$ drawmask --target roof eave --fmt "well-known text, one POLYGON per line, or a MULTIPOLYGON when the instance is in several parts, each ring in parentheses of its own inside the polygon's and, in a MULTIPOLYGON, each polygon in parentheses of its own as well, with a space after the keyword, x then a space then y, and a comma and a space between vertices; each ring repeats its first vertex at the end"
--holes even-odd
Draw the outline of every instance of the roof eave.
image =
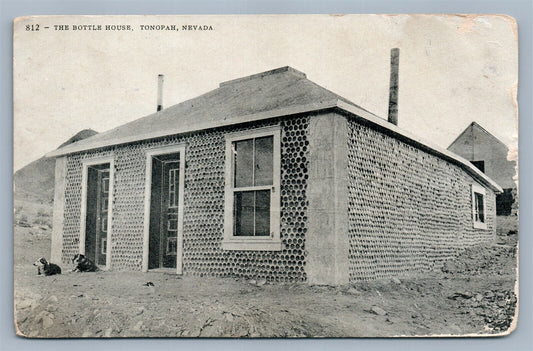
MULTIPOLYGON (((338 100, 334 100, 324 101, 303 105, 294 106, 247 115, 226 119, 222 121, 201 123, 190 126, 183 126, 167 129, 163 131, 152 132, 120 138, 102 142, 97 142, 92 145, 87 146, 83 143, 74 143, 67 146, 50 152, 45 155, 47 157, 57 157, 80 152, 118 145, 173 135, 187 133, 209 129, 256 121, 290 115, 319 111, 336 107, 338 100)), ((83 141, 89 141, 88 138, 83 141)))
POLYGON ((378 127, 386 130, 403 140, 415 145, 420 148, 430 152, 458 165, 483 184, 488 187, 496 193, 502 193, 503 191, 501 187, 494 181, 487 176, 467 160, 446 149, 433 144, 414 135, 379 117, 364 110, 356 108, 351 105, 341 101, 338 101, 338 108, 349 113, 357 118, 361 118, 370 123, 378 127))
POLYGON ((46 154, 45 157, 57 157, 80 152, 151 139, 215 128, 285 116, 337 108, 389 132, 397 137, 422 149, 426 150, 458 165, 479 181, 497 193, 504 192, 500 186, 465 159, 445 149, 435 145, 416 136, 361 108, 338 99, 324 101, 303 105, 294 106, 226 119, 222 121, 201 123, 193 126, 184 126, 167 129, 163 131, 152 132, 110 140, 87 146, 82 143, 74 143, 46 154))

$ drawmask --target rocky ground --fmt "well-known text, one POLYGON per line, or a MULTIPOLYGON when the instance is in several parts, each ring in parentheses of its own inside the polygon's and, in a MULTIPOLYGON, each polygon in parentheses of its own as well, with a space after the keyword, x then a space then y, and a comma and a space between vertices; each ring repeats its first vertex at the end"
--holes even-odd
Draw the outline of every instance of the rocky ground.
POLYGON ((447 261, 441 270, 414 277, 400 277, 390 280, 369 282, 340 287, 312 286, 303 283, 289 284, 270 284, 264 281, 227 278, 180 276, 162 273, 118 272, 70 273, 63 266, 64 274, 50 277, 38 277, 32 263, 40 256, 50 257, 51 207, 44 205, 19 201, 16 205, 14 241, 15 301, 15 324, 19 335, 41 338, 75 337, 311 337, 450 335, 480 334, 495 335, 508 332, 515 315, 517 301, 515 293, 516 241, 516 221, 505 219, 497 241, 491 245, 467 249, 456 259, 447 261), (146 286, 149 281, 155 286, 146 286))

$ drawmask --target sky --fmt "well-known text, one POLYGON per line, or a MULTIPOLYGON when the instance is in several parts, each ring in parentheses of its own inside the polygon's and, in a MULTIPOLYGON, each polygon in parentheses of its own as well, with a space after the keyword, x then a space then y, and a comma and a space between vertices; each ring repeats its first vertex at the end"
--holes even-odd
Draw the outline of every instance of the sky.
POLYGON ((445 149, 474 120, 513 150, 517 148, 517 121, 516 89, 518 77, 518 58, 515 23, 506 16, 365 15, 263 16, 190 16, 26 17, 15 22, 14 47, 14 167, 15 171, 52 150, 81 130, 88 128, 103 132, 156 111, 158 74, 165 74, 163 105, 168 107, 217 88, 219 83, 284 66, 290 66, 307 74, 307 78, 386 119, 388 108, 390 48, 400 47, 399 90, 399 127, 445 149), (142 30, 141 25, 176 25, 179 30, 142 30), (99 25, 103 30, 73 30, 73 25, 99 25), (106 25, 131 25, 131 30, 105 30, 106 25), (181 30, 183 25, 201 25, 214 30, 181 30), (55 30, 56 26, 69 24, 69 30, 55 30), (38 23, 40 31, 32 31, 38 23))

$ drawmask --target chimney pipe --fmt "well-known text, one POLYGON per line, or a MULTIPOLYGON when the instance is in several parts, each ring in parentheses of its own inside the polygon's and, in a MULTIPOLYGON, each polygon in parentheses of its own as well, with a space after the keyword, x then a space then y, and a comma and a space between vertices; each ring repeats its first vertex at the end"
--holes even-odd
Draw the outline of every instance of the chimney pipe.
POLYGON ((399 48, 391 48, 390 71, 390 81, 389 98, 389 102, 388 121, 394 125, 398 125, 398 100, 399 78, 399 48))
POLYGON ((162 109, 162 103, 163 87, 164 75, 160 74, 158 76, 158 83, 157 102, 157 111, 161 111, 162 109))

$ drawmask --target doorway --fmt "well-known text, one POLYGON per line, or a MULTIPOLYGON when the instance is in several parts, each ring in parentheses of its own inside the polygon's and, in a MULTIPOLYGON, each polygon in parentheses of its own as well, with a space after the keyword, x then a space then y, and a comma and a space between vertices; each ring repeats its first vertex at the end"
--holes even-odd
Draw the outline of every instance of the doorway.
POLYGON ((110 269, 110 248, 112 208, 113 180, 113 170, 114 164, 112 159, 97 159, 84 162, 83 167, 82 197, 80 245, 79 252, 83 254, 98 265, 101 269, 110 269))
POLYGON ((145 248, 143 270, 171 270, 181 275, 182 263, 183 193, 184 169, 183 150, 174 148, 162 150, 151 150, 147 154, 147 197, 147 204, 148 212, 144 215, 148 220, 145 229, 145 248))

